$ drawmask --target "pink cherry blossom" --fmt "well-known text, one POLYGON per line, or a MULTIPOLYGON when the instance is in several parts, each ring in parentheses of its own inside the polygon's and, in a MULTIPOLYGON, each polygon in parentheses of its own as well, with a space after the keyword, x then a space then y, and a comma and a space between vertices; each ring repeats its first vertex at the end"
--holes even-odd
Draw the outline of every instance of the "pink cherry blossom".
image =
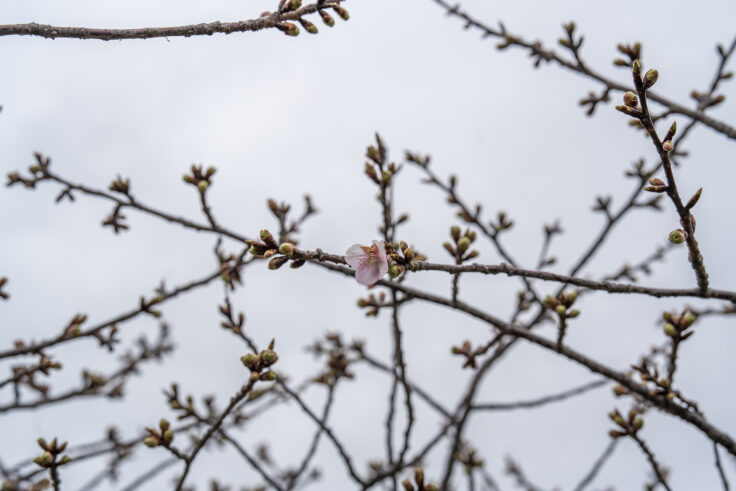
POLYGON ((388 272, 388 263, 385 251, 384 241, 374 241, 372 246, 363 246, 359 244, 355 244, 346 251, 345 260, 352 268, 356 270, 356 278, 358 282, 364 285, 371 285, 375 283, 388 272))

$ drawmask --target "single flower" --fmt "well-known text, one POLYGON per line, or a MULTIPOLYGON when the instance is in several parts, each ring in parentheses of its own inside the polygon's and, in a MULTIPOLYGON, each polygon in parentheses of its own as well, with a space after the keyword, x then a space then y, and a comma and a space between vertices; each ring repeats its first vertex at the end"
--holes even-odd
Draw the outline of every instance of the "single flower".
POLYGON ((356 272, 356 278, 358 282, 364 285, 371 285, 375 283, 388 272, 388 262, 383 241, 373 241, 373 246, 363 246, 359 244, 352 245, 346 252, 345 260, 356 272))

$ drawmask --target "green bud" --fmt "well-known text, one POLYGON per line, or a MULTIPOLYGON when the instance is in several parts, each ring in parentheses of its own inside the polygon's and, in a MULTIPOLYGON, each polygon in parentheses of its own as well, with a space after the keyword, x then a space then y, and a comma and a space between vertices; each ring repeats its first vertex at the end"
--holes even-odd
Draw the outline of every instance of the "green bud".
POLYGON ((568 306, 573 304, 577 298, 578 294, 576 291, 571 291, 566 294, 565 298, 565 302, 566 302, 568 306))
POLYGON ((555 308, 558 304, 559 302, 554 296, 548 295, 544 297, 543 303, 544 305, 549 308, 555 308))
POLYGON ((152 448, 153 448, 159 445, 159 439, 155 437, 151 436, 144 438, 143 442, 147 447, 152 448))
MULTIPOLYGON (((322 18, 323 23, 329 26, 329 27, 333 27, 335 23, 334 19, 326 12, 324 10, 320 10, 319 12, 322 18)), ((373 158, 369 156, 369 158, 371 158, 376 161, 378 160, 373 158)), ((372 148, 374 147, 369 147, 372 148)))
POLYGON ((209 184, 208 181, 202 180, 197 185, 198 188, 200 192, 204 193, 208 188, 209 184))
POLYGON ((424 479, 424 473, 423 468, 416 468, 414 473, 415 481, 415 482, 419 483, 423 483, 424 479))
POLYGON ((461 231, 459 226, 452 226, 450 230, 451 237, 456 241, 460 238, 461 231))
POLYGON ((171 429, 169 429, 163 433, 163 440, 166 445, 170 445, 174 438, 174 431, 171 429))
POLYGON ((284 243, 279 246, 279 252, 289 257, 292 257, 294 253, 295 248, 294 244, 288 243, 284 243))
POLYGON ((392 264, 389 268, 389 274, 391 278, 396 278, 401 274, 402 270, 400 266, 396 264, 392 264))
POLYGON ((644 84, 645 88, 648 88, 652 86, 657 82, 658 78, 658 72, 656 69, 652 69, 648 71, 647 71, 644 77, 644 84))
POLYGON ((672 231, 669 235, 669 241, 673 244, 681 244, 686 241, 686 235, 684 230, 680 229, 677 229, 672 231))
POLYGON ((580 314, 580 310, 578 309, 574 309, 568 313, 567 316, 569 318, 575 318, 579 316, 580 314))
POLYGON ((168 430, 170 426, 169 422, 165 419, 161 419, 159 422, 159 428, 160 428, 162 432, 164 432, 168 430))
POLYGON ((677 330, 673 324, 669 323, 665 323, 663 329, 664 332, 667 336, 672 337, 676 336, 677 332, 677 330))
POLYGON ((402 485, 405 491, 414 491, 415 489, 413 485, 408 479, 404 479, 402 482, 402 485))
POLYGON ((680 323, 683 328, 685 328, 690 327, 695 321, 697 319, 696 315, 689 311, 681 318, 680 323))
POLYGON ((260 380, 263 381, 269 382, 274 381, 277 379, 277 375, 272 371, 266 371, 260 375, 260 380))
POLYGON ((278 257, 274 257, 269 261, 268 265, 268 269, 273 270, 279 269, 282 266, 287 262, 289 261, 289 258, 285 256, 276 256, 278 257))
POLYGON ((565 315, 567 309, 564 305, 560 304, 555 307, 555 311, 561 316, 565 315))
POLYGON ((636 430, 640 430, 643 426, 644 422, 642 418, 638 417, 634 419, 633 424, 633 425, 636 430))
POLYGON ((464 236, 457 241, 457 244, 458 252, 463 253, 467 250, 471 243, 470 239, 468 237, 464 236))
POLYGON ((259 359, 257 355, 250 353, 241 357, 241 361, 243 365, 250 369, 252 369, 257 366, 259 359))
POLYGON ((278 360, 278 356, 274 351, 270 350, 265 350, 260 354, 260 358, 263 363, 265 366, 269 366, 273 364, 278 360))
POLYGON ((38 457, 37 457, 32 461, 41 467, 47 468, 53 463, 54 459, 50 452, 46 451, 38 457))
POLYGON ((633 73, 636 77, 641 75, 642 65, 639 59, 633 61, 632 65, 633 73))
POLYGON ((638 99, 635 93, 630 91, 629 91, 624 94, 623 99, 625 105, 633 108, 637 107, 638 103, 638 99))

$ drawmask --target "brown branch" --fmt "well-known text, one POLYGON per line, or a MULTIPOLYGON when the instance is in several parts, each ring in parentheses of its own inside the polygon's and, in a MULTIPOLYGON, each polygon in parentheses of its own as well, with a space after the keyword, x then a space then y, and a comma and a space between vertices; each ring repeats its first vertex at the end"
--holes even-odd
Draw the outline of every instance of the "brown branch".
POLYGON ((542 397, 537 399, 504 403, 487 403, 475 404, 470 407, 475 410, 503 410, 526 409, 536 408, 550 403, 562 401, 585 393, 589 391, 607 384, 607 380, 597 380, 599 381, 590 382, 580 386, 560 393, 542 397))
POLYGON ((203 35, 212 35, 216 33, 230 34, 237 32, 248 32, 278 27, 282 22, 295 20, 299 20, 304 16, 314 13, 321 9, 336 5, 345 0, 334 0, 329 3, 313 3, 290 12, 276 12, 254 19, 236 22, 214 22, 172 27, 155 27, 128 29, 110 29, 79 27, 67 27, 46 25, 34 23, 7 25, 0 25, 0 36, 18 35, 23 36, 37 36, 49 39, 64 38, 108 40, 164 38, 177 37, 189 37, 203 35))

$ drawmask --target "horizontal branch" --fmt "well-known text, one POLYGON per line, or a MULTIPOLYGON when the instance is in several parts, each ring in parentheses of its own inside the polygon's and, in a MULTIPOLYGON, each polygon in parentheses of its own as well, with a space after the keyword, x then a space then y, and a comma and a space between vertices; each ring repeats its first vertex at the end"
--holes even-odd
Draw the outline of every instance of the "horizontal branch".
POLYGON ((486 403, 471 405, 472 409, 477 410, 502 410, 529 409, 539 407, 550 403, 562 401, 575 396, 583 394, 589 391, 607 384, 607 380, 597 380, 557 394, 547 396, 532 400, 519 401, 506 403, 486 403))
MULTIPOLYGON (((283 21, 299 20, 303 16, 317 12, 319 2, 304 6, 291 12, 276 12, 254 19, 235 22, 214 22, 172 27, 154 27, 127 29, 113 29, 78 27, 66 27, 46 25, 34 23, 7 25, 0 25, 0 36, 18 35, 37 36, 49 39, 63 38, 110 40, 162 38, 179 37, 189 37, 201 35, 212 35, 216 33, 228 34, 238 32, 257 31, 275 27, 283 21)), ((336 0, 320 5, 319 9, 338 5, 342 0, 336 0)))
POLYGON ((712 289, 702 291, 698 288, 686 289, 674 289, 649 287, 631 284, 591 280, 549 272, 516 268, 503 263, 498 265, 467 264, 461 265, 449 265, 424 262, 416 262, 405 266, 410 271, 443 271, 451 274, 472 272, 492 275, 503 274, 510 276, 519 276, 573 285, 592 290, 597 290, 615 293, 643 294, 659 298, 664 297, 687 297, 710 298, 726 300, 736 303, 736 292, 712 289))

